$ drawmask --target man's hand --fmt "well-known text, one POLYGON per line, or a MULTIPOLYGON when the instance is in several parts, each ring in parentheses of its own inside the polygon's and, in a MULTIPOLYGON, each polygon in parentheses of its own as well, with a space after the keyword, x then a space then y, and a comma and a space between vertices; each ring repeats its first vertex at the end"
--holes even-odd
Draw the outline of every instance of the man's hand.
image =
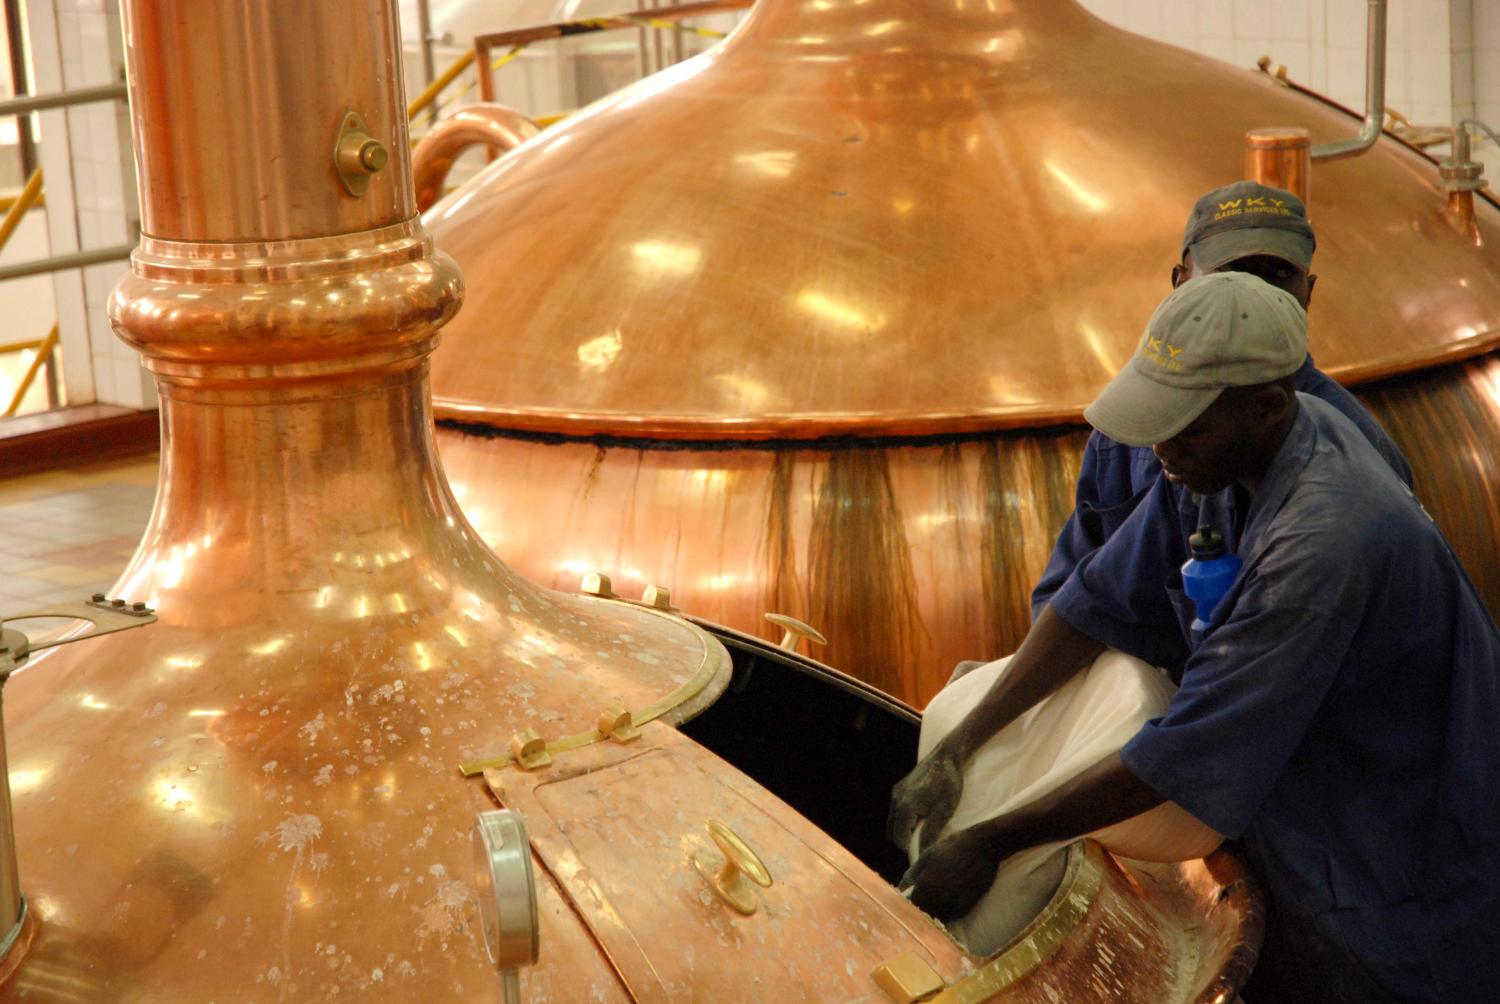
POLYGON ((982 823, 943 838, 922 854, 902 878, 899 888, 912 887, 911 901, 922 910, 941 920, 949 920, 966 915, 993 884, 1004 851, 1000 848, 996 829, 988 823, 982 823))
POLYGON ((909 847, 912 834, 919 825, 923 826, 919 851, 924 851, 933 843, 956 809, 963 787, 960 760, 940 745, 925 758, 893 790, 887 831, 892 839, 904 851, 909 847))

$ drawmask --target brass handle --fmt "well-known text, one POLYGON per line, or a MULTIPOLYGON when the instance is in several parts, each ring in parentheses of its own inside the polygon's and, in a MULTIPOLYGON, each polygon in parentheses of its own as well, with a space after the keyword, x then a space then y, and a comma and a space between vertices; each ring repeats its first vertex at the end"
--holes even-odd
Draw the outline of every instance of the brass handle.
POLYGON ((783 650, 795 651, 803 637, 819 645, 827 645, 827 639, 817 630, 804 622, 780 613, 765 613, 765 620, 784 629, 784 635, 778 644, 783 650))
POLYGON ((692 858, 695 868, 707 881, 719 898, 741 914, 749 915, 755 913, 757 902, 749 881, 764 888, 773 884, 770 874, 755 852, 731 828, 716 820, 710 820, 706 826, 708 833, 724 856, 722 866, 717 868, 700 853, 692 858))

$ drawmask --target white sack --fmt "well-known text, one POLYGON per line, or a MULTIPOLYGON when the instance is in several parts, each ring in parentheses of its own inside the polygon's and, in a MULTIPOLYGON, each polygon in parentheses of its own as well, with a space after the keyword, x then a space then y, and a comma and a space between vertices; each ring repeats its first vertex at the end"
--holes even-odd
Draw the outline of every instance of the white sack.
MULTIPOLYGON (((1162 672, 1122 652, 1106 651, 1089 667, 983 744, 965 767, 963 795, 943 834, 960 830, 1030 803, 1120 749, 1147 721, 1164 715, 1175 687, 1162 672)), ((1002 862, 994 884, 968 915, 946 924, 950 934, 976 954, 989 955, 1000 950, 1041 911, 1062 879, 1068 840, 1024 851, 1002 862)), ((1210 854, 1223 838, 1171 802, 1089 835, 1120 856, 1153 861, 1189 860, 1210 854)), ((925 757, 973 708, 1008 667, 1009 657, 972 670, 940 691, 924 711, 918 757, 925 757)), ((908 850, 914 861, 920 828, 908 850)))

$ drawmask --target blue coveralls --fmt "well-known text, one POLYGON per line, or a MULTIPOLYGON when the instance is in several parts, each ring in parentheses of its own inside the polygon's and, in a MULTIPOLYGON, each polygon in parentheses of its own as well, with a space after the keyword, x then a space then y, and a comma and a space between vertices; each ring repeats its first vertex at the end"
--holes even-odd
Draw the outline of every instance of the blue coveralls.
MULTIPOLYGON (((1150 786, 1226 836, 1240 839, 1271 895, 1273 929, 1295 932, 1305 950, 1299 1000, 1356 1000, 1332 959, 1340 954, 1392 996, 1411 1001, 1492 1001, 1500 988, 1500 755, 1500 634, 1443 536, 1364 434, 1330 405, 1303 393, 1299 416, 1253 498, 1235 487, 1219 495, 1216 524, 1245 563, 1185 668, 1167 715, 1147 725, 1121 751, 1126 766, 1150 786)), ((1181 510, 1185 495, 1158 477, 1109 541, 1085 558, 1049 602, 1059 617, 1099 642, 1154 661, 1152 647, 1175 630, 1183 647, 1189 604, 1179 591, 1186 532, 1196 523, 1181 510)))
MULTIPOLYGON (((1037 617, 1052 595, 1059 589, 1082 558, 1105 542, 1120 526, 1161 473, 1161 465, 1149 447, 1128 447, 1096 432, 1091 433, 1083 454, 1075 498, 1075 507, 1058 538, 1048 564, 1032 595, 1033 618, 1037 617)), ((1327 401, 1358 426, 1408 487, 1413 478, 1407 461, 1385 431, 1353 395, 1316 368, 1310 355, 1294 375, 1295 389, 1327 401)), ((1147 660, 1168 668, 1179 666, 1186 653, 1172 637, 1160 639, 1161 657, 1147 660)), ((1179 490, 1184 500, 1189 496, 1186 489, 1179 490)))

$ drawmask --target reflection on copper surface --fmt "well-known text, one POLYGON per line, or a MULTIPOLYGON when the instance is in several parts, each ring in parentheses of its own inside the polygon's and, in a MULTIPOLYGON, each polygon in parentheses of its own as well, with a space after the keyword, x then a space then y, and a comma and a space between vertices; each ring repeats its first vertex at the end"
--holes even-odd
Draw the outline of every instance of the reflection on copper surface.
MULTIPOLYGON (((576 565, 670 586, 681 607, 760 633, 767 608, 805 619, 831 637, 826 660, 921 704, 960 659, 994 657, 1015 647, 1029 618, 1027 596, 1070 503, 1082 408, 1130 354, 1178 255, 1182 224, 1197 196, 1243 176, 1246 132, 1296 126, 1318 143, 1350 133, 1349 114, 1267 78, 1115 30, 1066 0, 939 4, 918 0, 763 0, 723 46, 615 94, 509 155, 425 217, 438 243, 464 266, 473 307, 448 328, 432 367, 444 463, 467 488, 485 531, 529 576, 566 587, 576 565), (705 488, 692 471, 734 469, 733 486, 705 488), (525 513, 549 513, 540 545, 525 513)), ((1319 232, 1311 349, 1322 369, 1361 382, 1485 355, 1500 338, 1500 264, 1480 246, 1500 234, 1500 211, 1481 198, 1470 235, 1450 226, 1429 160, 1387 137, 1361 158, 1317 166, 1309 208, 1319 232)), ((1424 501, 1479 579, 1500 549, 1492 470, 1462 455, 1418 484, 1424 501)), ((1414 457, 1469 434, 1440 423, 1400 437, 1414 457)), ((1445 415, 1473 408, 1473 385, 1450 384, 1445 415)), ((1500 584, 1485 593, 1500 611, 1500 584)))
POLYGON ((705 617, 764 634, 762 613, 774 609, 808 621, 831 639, 819 657, 891 692, 924 702, 947 675, 924 671, 984 652, 1013 649, 1029 624, 1027 597, 1051 550, 1051 529, 1065 516, 1084 435, 1076 432, 1038 439, 1014 436, 932 445, 744 449, 642 450, 629 445, 551 444, 477 434, 447 434, 443 466, 466 501, 491 470, 504 469, 529 488, 525 503, 494 493, 473 525, 492 547, 542 580, 564 585, 576 582, 590 554, 629 555, 629 562, 607 563, 617 591, 634 596, 652 582, 672 582, 673 602, 705 617))
POLYGON ((1500 608, 1500 467, 1500 354, 1418 374, 1362 393, 1361 398, 1403 448, 1412 466, 1418 496, 1464 560, 1465 568, 1493 612, 1500 608))

